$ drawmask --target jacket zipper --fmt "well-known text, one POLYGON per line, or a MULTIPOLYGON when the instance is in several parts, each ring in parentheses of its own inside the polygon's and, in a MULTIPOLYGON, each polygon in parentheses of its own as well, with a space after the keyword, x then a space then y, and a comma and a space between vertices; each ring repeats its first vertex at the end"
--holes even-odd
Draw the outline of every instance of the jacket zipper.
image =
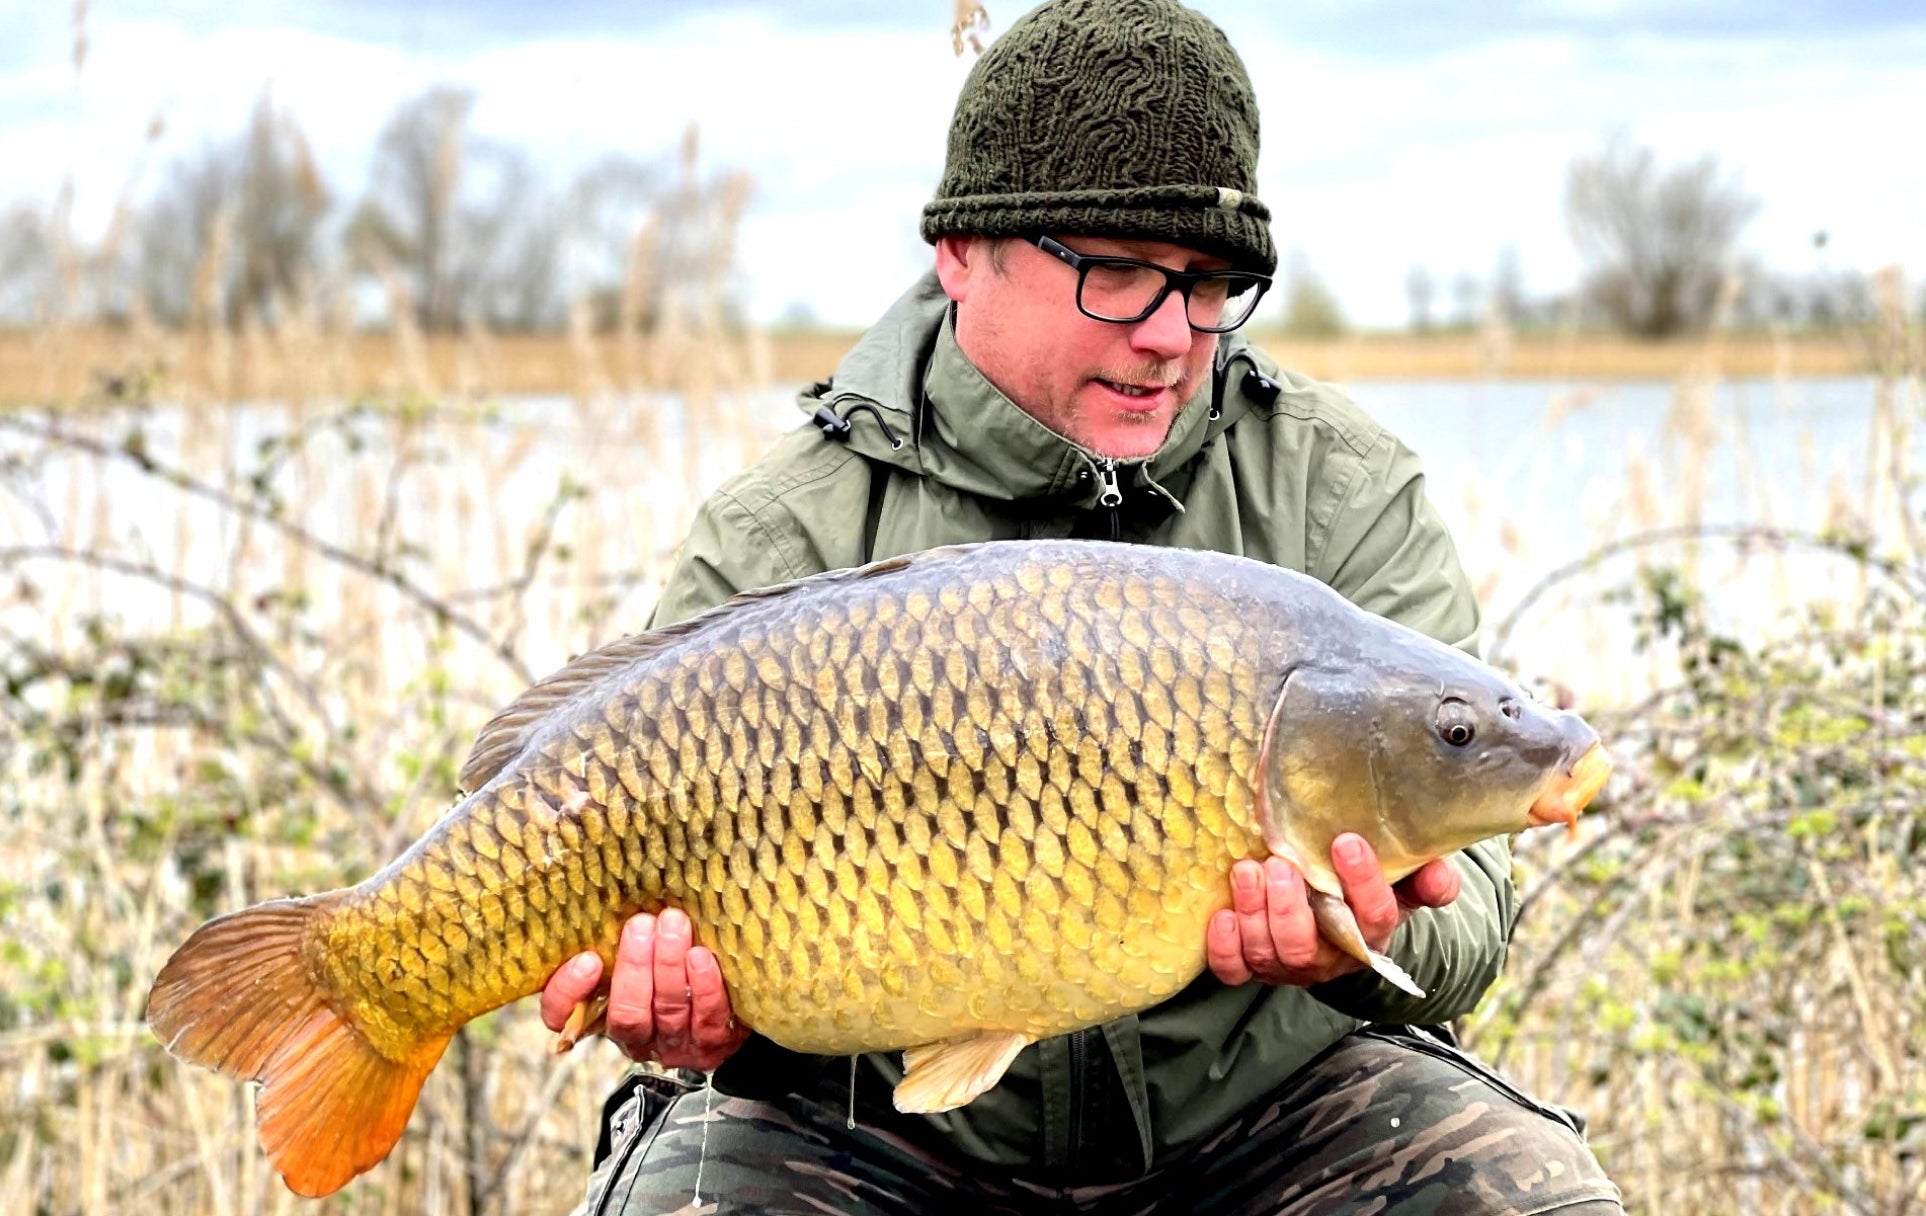
POLYGON ((1117 466, 1114 458, 1104 457, 1096 464, 1100 488, 1098 504, 1107 509, 1109 526, 1109 539, 1114 542, 1121 539, 1120 508, 1123 498, 1117 473, 1117 466))
POLYGON ((1070 1087, 1068 1107, 1068 1128, 1065 1167, 1066 1174, 1074 1176, 1081 1154, 1083 1135, 1083 1103, 1087 1058, 1086 1037, 1089 1031, 1081 1030, 1072 1033, 1068 1040, 1070 1087))

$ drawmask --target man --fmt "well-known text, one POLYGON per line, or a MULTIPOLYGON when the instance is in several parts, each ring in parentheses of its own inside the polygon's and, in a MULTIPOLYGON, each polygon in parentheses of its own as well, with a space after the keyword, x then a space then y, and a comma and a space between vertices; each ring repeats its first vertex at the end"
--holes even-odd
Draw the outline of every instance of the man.
MULTIPOLYGON (((945 543, 1075 535, 1239 553, 1311 573, 1363 606, 1455 644, 1470 644, 1478 611, 1446 532, 1424 497, 1416 457, 1331 389, 1281 370, 1237 334, 1276 265, 1266 209, 1254 196, 1259 124, 1247 73, 1219 29, 1173 0, 1055 0, 1020 20, 981 57, 957 101, 944 177, 922 221, 937 264, 802 401, 814 420, 704 504, 654 613, 657 627, 685 618, 736 592, 945 543)), ((1617 1198, 1566 1115, 1530 1101, 1421 1026, 1466 1014, 1499 973, 1517 906, 1506 843, 1489 841, 1387 886, 1362 839, 1343 836, 1333 859, 1366 938, 1405 965, 1429 996, 1406 998, 1318 939, 1298 873, 1278 859, 1236 867, 1231 904, 1207 928, 1208 973, 1156 1009, 1026 1049, 995 1089, 943 1116, 900 1116, 887 1097, 902 1068, 894 1055, 835 1062, 792 1054, 734 1024, 718 965, 676 911, 627 925, 612 976, 608 1033, 632 1058, 714 1073, 716 1096, 663 1076, 617 1098, 586 1212, 657 1213, 700 1200, 727 1212, 1618 1212, 1617 1198)), ((542 1010, 553 1028, 601 981, 600 961, 583 955, 550 980, 542 1010)))

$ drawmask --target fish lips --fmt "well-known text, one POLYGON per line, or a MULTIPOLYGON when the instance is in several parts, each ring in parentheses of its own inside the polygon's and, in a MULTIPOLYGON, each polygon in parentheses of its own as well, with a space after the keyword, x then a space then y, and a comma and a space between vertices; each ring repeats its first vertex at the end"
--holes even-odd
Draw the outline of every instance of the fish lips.
POLYGON ((1529 808, 1527 818, 1530 826, 1543 826, 1555 823, 1566 824, 1569 834, 1576 834, 1578 816, 1606 784, 1614 765, 1602 743, 1594 736, 1588 748, 1562 773, 1557 774, 1529 808))

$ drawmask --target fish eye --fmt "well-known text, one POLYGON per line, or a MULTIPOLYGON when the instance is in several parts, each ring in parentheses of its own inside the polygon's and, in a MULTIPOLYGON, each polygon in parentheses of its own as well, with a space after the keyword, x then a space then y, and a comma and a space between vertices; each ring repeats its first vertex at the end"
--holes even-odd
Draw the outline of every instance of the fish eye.
POLYGON ((1468 704, 1459 699, 1447 699, 1441 703, 1437 715, 1436 726, 1439 737, 1448 744, 1455 747, 1467 747, 1476 737, 1475 715, 1468 704))

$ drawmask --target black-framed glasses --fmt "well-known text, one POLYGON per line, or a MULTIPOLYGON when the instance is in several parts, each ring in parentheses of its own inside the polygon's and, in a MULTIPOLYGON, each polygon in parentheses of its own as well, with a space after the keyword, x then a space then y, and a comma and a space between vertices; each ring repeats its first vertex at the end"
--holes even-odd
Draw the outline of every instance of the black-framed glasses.
POLYGON ((1233 331, 1248 321, 1272 281, 1270 276, 1248 271, 1226 270, 1178 271, 1150 262, 1124 257, 1079 254, 1048 236, 1033 236, 1025 239, 1078 272, 1077 305, 1081 313, 1096 320, 1124 324, 1142 321, 1158 309, 1173 290, 1184 296, 1188 324, 1197 331, 1216 334, 1233 331))

